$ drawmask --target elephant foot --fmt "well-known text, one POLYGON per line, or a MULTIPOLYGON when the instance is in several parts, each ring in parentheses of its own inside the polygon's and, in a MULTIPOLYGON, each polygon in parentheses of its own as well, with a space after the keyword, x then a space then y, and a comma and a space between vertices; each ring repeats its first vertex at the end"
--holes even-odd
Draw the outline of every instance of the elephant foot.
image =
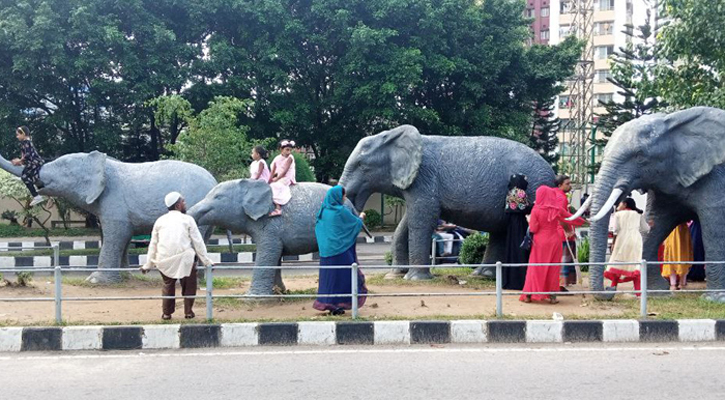
POLYGON ((394 269, 387 273, 384 277, 384 279, 389 280, 399 279, 404 277, 408 271, 407 269, 394 269))
POLYGON ((598 293, 594 295, 595 299, 603 301, 611 301, 614 299, 616 292, 616 288, 612 287, 606 287, 604 288, 605 292, 603 293, 598 293))
POLYGON ((472 277, 481 277, 485 278, 494 279, 495 277, 495 269, 490 267, 478 267, 469 275, 472 277))
POLYGON ((86 277, 86 282, 94 284, 111 284, 118 283, 122 281, 121 275, 119 271, 94 271, 87 279, 86 277))
POLYGON ((725 304, 725 293, 721 292, 709 292, 702 295, 702 298, 705 300, 721 304, 725 304))
POLYGON ((414 281, 421 280, 430 280, 434 278, 433 274, 431 273, 429 269, 410 269, 403 279, 414 281))

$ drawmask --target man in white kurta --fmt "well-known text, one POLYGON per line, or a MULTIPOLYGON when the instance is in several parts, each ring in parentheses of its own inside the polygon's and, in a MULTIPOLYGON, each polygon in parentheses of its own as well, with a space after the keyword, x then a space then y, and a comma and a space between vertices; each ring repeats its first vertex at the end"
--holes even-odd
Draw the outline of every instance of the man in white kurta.
MULTIPOLYGON (((154 225, 148 250, 147 261, 141 268, 144 273, 150 269, 155 268, 161 273, 164 283, 162 291, 162 296, 175 296, 176 280, 180 281, 183 296, 196 296, 197 286, 196 259, 200 261, 205 265, 213 265, 208 257, 205 244, 194 219, 186 214, 186 206, 184 198, 177 192, 171 192, 165 198, 165 203, 170 211, 158 219, 154 225)), ((162 319, 168 320, 175 311, 175 299, 163 299, 162 304, 163 312, 162 319)), ((185 315, 187 319, 194 318, 193 308, 194 298, 184 298, 185 315)))

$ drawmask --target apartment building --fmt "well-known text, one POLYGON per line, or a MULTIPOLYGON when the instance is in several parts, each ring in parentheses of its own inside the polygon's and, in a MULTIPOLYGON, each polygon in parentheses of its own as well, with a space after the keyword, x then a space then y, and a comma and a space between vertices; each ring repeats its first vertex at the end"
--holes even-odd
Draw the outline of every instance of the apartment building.
MULTIPOLYGON (((561 126, 565 128, 573 114, 572 110, 578 106, 590 107, 589 112, 596 121, 596 115, 606 112, 599 101, 606 102, 610 100, 621 100, 621 96, 616 93, 616 87, 606 79, 611 76, 610 56, 621 47, 625 47, 627 43, 635 39, 625 33, 626 25, 638 26, 644 23, 648 10, 653 10, 653 0, 528 0, 527 4, 526 15, 536 19, 532 26, 534 34, 533 43, 557 44, 568 36, 576 33, 576 27, 572 25, 575 20, 575 7, 591 3, 591 28, 590 44, 593 48, 592 89, 593 96, 590 104, 577 104, 580 100, 568 89, 558 97, 556 114, 561 120, 561 126)), ((572 132, 562 129, 559 136, 561 158, 566 158, 569 153, 572 140, 572 132)), ((567 87, 574 81, 567 81, 567 87)))

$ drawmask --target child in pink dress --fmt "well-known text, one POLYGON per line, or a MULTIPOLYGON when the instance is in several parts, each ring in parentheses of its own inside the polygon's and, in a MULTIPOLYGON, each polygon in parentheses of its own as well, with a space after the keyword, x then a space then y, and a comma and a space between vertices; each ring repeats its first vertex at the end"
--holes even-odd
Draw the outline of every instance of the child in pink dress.
POLYGON ((252 164, 250 166, 250 179, 255 180, 261 180, 269 183, 270 171, 266 161, 267 156, 267 152, 265 148, 261 146, 255 146, 252 151, 251 156, 253 160, 252 164))
POLYGON ((292 150, 295 145, 295 141, 283 140, 280 144, 280 154, 272 161, 271 176, 269 181, 273 194, 273 200, 275 204, 275 210, 268 215, 272 217, 281 215, 281 206, 287 204, 291 198, 291 193, 290 186, 296 184, 295 178, 296 174, 295 163, 294 158, 291 154, 292 150))

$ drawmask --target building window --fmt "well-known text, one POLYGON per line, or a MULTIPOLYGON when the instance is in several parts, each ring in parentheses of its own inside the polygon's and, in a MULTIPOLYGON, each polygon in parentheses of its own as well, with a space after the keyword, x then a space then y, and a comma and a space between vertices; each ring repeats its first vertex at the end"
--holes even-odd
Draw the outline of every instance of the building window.
POLYGON ((535 9, 526 9, 525 12, 525 16, 529 18, 535 18, 535 9))
POLYGON ((611 102, 613 99, 613 93, 603 93, 599 94, 596 94, 595 97, 596 105, 594 106, 600 106, 607 103, 611 102))
POLYGON ((572 128, 568 125, 571 123, 571 120, 567 118, 560 118, 559 120, 560 122, 559 127, 560 125, 560 129, 566 130, 572 128))
POLYGON ((562 40, 571 34, 571 26, 569 25, 561 25, 559 29, 559 35, 562 40))
POLYGON ((540 11, 540 15, 541 17, 545 17, 549 16, 549 11, 550 11, 549 7, 542 7, 540 11))
POLYGON ((613 34, 614 21, 607 21, 605 22, 599 22, 595 23, 593 27, 593 31, 594 35, 609 35, 613 34))
POLYGON ((540 36, 541 40, 548 40, 549 38, 549 30, 543 30, 540 32, 540 36))
POLYGON ((608 82, 607 78, 611 78, 611 71, 607 69, 602 69, 600 70, 596 70, 595 73, 595 82, 598 83, 606 83, 608 82))
POLYGON ((575 104, 575 98, 571 96, 567 95, 560 95, 559 98, 559 107, 563 109, 568 109, 572 108, 575 104))
POLYGON ((614 48, 613 44, 608 46, 597 46, 594 48, 594 52, 597 59, 606 59, 611 55, 614 53, 614 48))
POLYGON ((598 10, 601 11, 606 11, 613 10, 614 8, 614 0, 597 0, 595 3, 596 6, 598 6, 598 10))
POLYGON ((562 0, 560 4, 560 14, 565 14, 572 13, 573 10, 571 0, 562 0))

